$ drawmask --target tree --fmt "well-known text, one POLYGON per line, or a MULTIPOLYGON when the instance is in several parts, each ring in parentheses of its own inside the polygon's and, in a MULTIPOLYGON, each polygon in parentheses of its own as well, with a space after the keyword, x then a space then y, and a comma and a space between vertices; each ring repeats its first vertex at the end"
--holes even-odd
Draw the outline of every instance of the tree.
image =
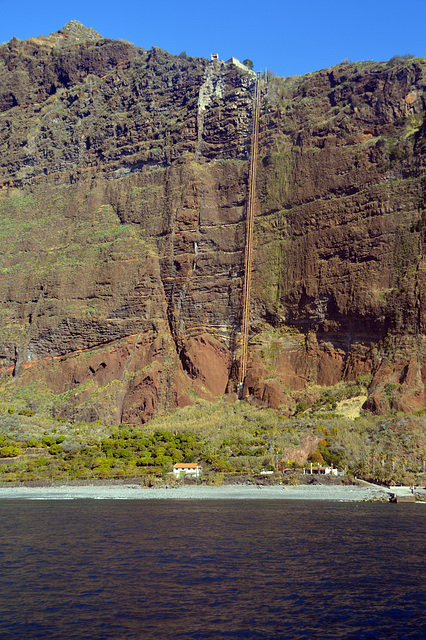
POLYGON ((315 451, 310 454, 308 458, 309 461, 315 464, 322 464, 323 462, 323 458, 322 454, 318 451, 315 451))
POLYGON ((242 63, 250 69, 253 69, 253 61, 249 59, 245 59, 242 63))

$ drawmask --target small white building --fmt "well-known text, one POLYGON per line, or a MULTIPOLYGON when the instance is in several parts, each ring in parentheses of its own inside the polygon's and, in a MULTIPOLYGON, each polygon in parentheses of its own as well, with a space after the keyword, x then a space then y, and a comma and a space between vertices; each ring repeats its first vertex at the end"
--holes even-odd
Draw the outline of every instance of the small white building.
POLYGON ((338 474, 338 470, 337 468, 321 466, 319 464, 315 467, 311 462, 310 469, 310 473, 312 474, 314 473, 328 475, 332 475, 337 476, 338 474))
POLYGON ((202 472, 202 466, 198 463, 176 463, 173 468, 173 475, 178 478, 181 477, 196 477, 196 478, 200 476, 202 472))

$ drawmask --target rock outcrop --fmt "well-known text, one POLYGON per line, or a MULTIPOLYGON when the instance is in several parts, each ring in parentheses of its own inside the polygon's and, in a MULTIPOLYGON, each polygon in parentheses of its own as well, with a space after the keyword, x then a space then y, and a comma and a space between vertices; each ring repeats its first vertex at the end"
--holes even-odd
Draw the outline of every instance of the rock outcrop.
MULTIPOLYGON (((170 55, 160 49, 142 50, 125 41, 111 41, 73 21, 53 35, 0 45, 0 309, 1 313, 0 364, 6 393, 27 394, 28 402, 76 420, 146 421, 156 412, 234 392, 239 353, 247 180, 254 88, 254 75, 224 62, 170 55)), ((424 233, 425 185, 425 61, 403 58, 389 63, 352 63, 299 78, 263 78, 261 84, 262 96, 251 324, 250 363, 244 391, 265 405, 289 412, 306 389, 364 378, 370 380, 368 407, 377 412, 426 406, 424 233)))

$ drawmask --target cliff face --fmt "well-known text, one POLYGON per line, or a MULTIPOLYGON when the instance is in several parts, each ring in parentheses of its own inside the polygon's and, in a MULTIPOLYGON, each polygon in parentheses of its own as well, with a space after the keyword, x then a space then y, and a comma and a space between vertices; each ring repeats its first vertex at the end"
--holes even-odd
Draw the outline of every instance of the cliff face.
POLYGON ((226 392, 232 365, 234 345, 239 328, 247 169, 250 141, 253 77, 223 63, 168 55, 157 48, 147 52, 127 44, 98 39, 71 38, 60 33, 48 37, 6 44, 0 49, 2 122, 0 144, 2 258, 1 298, 2 302, 1 363, 4 374, 13 375, 17 384, 45 387, 35 395, 64 394, 54 400, 55 412, 83 419, 144 421, 157 411, 192 402, 189 395, 213 398, 226 392))
MULTIPOLYGON (((257 226, 257 249, 256 264, 257 304, 255 312, 260 321, 265 318, 276 327, 290 325, 299 332, 299 343, 295 345, 296 336, 281 336, 276 345, 273 367, 277 377, 272 386, 278 402, 285 392, 285 385, 293 389, 314 385, 333 385, 342 379, 355 380, 360 373, 372 377, 368 407, 381 412, 393 409, 410 410, 424 406, 425 263, 424 257, 425 175, 425 63, 419 60, 399 60, 384 64, 366 63, 346 65, 293 80, 276 79, 269 84, 268 99, 262 120, 263 140, 262 178, 259 187, 261 203, 257 226)), ((252 382, 258 395, 272 393, 267 384, 259 384, 259 375, 252 371, 252 382)))
MULTIPOLYGON (((234 390, 239 353, 247 180, 254 87, 254 75, 223 63, 170 55, 156 48, 148 52, 125 42, 112 42, 74 23, 53 35, 0 46, 0 297, 1 305, 0 362, 6 394, 23 393, 32 406, 48 406, 56 414, 84 420, 147 421, 153 413, 234 390)), ((251 356, 245 392, 277 408, 291 408, 305 388, 356 379, 360 373, 372 376, 368 406, 377 411, 424 406, 424 298, 426 290, 423 261, 424 159, 424 62, 418 59, 384 64, 351 64, 293 79, 272 78, 262 83, 253 298, 251 356)))

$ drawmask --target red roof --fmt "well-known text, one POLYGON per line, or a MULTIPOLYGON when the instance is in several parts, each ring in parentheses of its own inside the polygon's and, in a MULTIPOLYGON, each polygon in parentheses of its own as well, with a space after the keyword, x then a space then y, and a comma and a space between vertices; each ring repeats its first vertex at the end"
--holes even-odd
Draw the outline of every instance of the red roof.
POLYGON ((175 470, 177 468, 186 469, 193 468, 197 468, 199 465, 199 463, 176 463, 174 466, 175 470))

